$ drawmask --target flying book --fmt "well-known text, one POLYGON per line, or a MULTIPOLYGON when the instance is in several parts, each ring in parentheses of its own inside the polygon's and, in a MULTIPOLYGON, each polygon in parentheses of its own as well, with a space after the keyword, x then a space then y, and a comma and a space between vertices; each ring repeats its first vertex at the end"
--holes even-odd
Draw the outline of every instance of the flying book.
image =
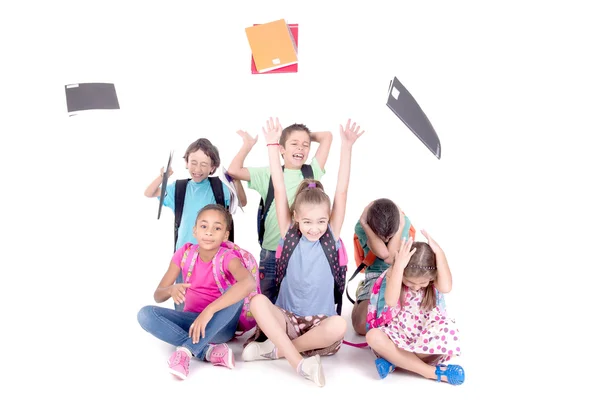
POLYGON ((67 111, 71 113, 88 110, 109 110, 120 109, 119 103, 116 92, 115 85, 111 83, 81 83, 65 85, 65 90, 67 107, 67 111))
POLYGON ((439 160, 441 157, 441 147, 440 140, 431 123, 414 98, 400 82, 396 76, 390 83, 388 95, 387 105, 394 113, 422 142, 439 160))
POLYGON ((252 26, 245 29, 247 38, 251 49, 253 58, 258 72, 262 73, 266 72, 298 63, 297 52, 297 47, 290 29, 284 19, 271 22, 252 26))
POLYGON ((237 191, 234 184, 233 179, 227 172, 227 170, 222 166, 218 171, 218 177, 225 185, 229 190, 230 193, 229 210, 233 216, 238 208, 243 209, 239 204, 239 200, 238 196, 237 191))
MULTIPOLYGON (((285 73, 298 73, 298 63, 294 63, 294 64, 279 68, 274 69, 263 73, 262 74, 285 73)), ((291 32, 297 49, 298 43, 298 24, 288 24, 289 28, 291 32)), ((252 74, 260 74, 257 70, 253 55, 251 58, 251 70, 252 74)), ((256 26, 260 24, 255 24, 256 26)))
POLYGON ((162 178, 161 191, 159 202, 158 217, 157 219, 160 219, 162 207, 163 207, 163 203, 166 195, 166 191, 169 175, 169 170, 171 165, 173 154, 172 150, 171 152, 168 161, 167 166, 164 171, 162 178))

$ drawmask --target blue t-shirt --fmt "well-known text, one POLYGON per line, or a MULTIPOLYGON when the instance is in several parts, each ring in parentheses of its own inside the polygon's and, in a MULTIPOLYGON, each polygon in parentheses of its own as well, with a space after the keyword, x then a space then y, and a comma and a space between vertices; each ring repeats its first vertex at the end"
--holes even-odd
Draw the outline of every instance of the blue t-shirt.
MULTIPOLYGON (((285 276, 282 281, 276 305, 299 316, 312 316, 322 314, 329 316, 336 315, 334 296, 334 280, 329 263, 319 240, 312 242, 302 236, 290 258, 285 276)), ((336 249, 339 249, 340 243, 339 238, 336 244, 336 249)), ((283 237, 279 243, 283 246, 283 237)))
MULTIPOLYGON (((209 179, 205 179, 199 183, 189 180, 187 184, 181 222, 178 232, 178 237, 176 245, 177 250, 187 243, 198 244, 193 234, 193 229, 199 211, 208 204, 217 204, 209 179)), ((175 181, 167 186, 165 198, 163 202, 163 206, 170 208, 174 211, 175 205, 175 181)), ((230 190, 223 184, 224 199, 227 207, 230 203, 230 190)))

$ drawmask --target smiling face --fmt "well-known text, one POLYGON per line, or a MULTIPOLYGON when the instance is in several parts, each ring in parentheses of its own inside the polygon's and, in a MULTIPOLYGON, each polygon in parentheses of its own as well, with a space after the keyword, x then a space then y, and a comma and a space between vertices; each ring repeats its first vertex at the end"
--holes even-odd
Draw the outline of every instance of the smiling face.
POLYGON ((197 241, 199 246, 202 250, 209 251, 218 249, 223 241, 227 240, 229 234, 226 219, 221 211, 214 209, 209 209, 201 212, 198 217, 195 225, 193 229, 193 234, 197 241))
POLYGON ((295 130, 290 132, 286 140, 284 145, 279 147, 284 161, 285 168, 300 169, 305 162, 309 153, 311 140, 308 132, 301 130, 295 130))
POLYGON ((327 230, 330 214, 329 205, 324 202, 320 204, 305 204, 298 206, 296 211, 294 211, 294 221, 298 223, 299 228, 303 236, 310 241, 318 241, 327 230))
POLYGON ((197 183, 202 181, 215 171, 213 165, 211 158, 205 154, 202 150, 198 150, 194 152, 189 154, 188 159, 186 166, 193 181, 197 183))

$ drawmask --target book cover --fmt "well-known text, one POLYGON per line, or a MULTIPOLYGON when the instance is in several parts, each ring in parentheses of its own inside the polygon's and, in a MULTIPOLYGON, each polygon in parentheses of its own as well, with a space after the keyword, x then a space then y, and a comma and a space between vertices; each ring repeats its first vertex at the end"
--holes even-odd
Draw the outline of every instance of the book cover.
POLYGON ((395 76, 389 86, 388 93, 387 106, 414 134, 438 159, 441 159, 441 145, 440 140, 436 132, 428 118, 414 98, 395 76))
POLYGON ((219 179, 223 182, 230 192, 230 201, 229 210, 232 215, 234 215, 238 208, 243 209, 239 204, 238 194, 234 184, 233 179, 227 172, 227 170, 222 166, 218 171, 218 175, 219 179))
POLYGON ((295 64, 298 62, 296 45, 293 39, 290 29, 284 19, 271 22, 252 26, 245 29, 248 42, 250 46, 253 58, 258 72, 262 73, 295 64))
MULTIPOLYGON (((291 65, 275 69, 262 73, 262 74, 281 73, 298 73, 298 63, 296 63, 291 65)), ((291 32, 297 49, 298 47, 298 24, 288 24, 290 31, 291 32)), ((252 74, 260 74, 257 70, 253 55, 251 58, 251 70, 252 74)), ((254 24, 255 26, 260 24, 254 24)))
POLYGON ((67 107, 67 111, 71 113, 79 111, 92 110, 105 110, 120 109, 119 103, 116 92, 115 85, 111 83, 81 83, 65 85, 65 91, 67 107))

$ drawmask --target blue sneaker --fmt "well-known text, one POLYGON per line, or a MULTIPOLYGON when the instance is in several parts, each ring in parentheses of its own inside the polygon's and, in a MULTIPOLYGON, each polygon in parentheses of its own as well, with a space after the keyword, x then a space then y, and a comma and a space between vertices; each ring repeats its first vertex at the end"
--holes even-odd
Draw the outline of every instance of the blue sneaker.
POLYGON ((375 364, 379 375, 381 379, 384 379, 390 373, 394 371, 396 367, 392 364, 383 358, 378 358, 375 360, 375 364))

